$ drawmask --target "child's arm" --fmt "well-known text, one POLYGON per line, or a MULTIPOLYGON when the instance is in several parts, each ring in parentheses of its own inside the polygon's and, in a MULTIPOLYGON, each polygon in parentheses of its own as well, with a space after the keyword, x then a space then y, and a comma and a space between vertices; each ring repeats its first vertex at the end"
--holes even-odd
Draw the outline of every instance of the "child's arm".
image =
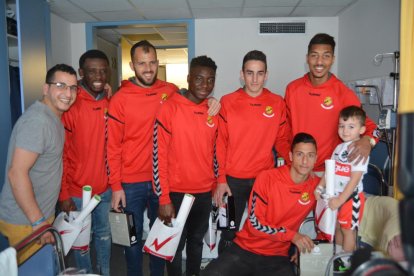
POLYGON ((355 172, 351 172, 351 177, 349 182, 346 186, 343 192, 337 197, 330 199, 329 204, 329 208, 333 209, 334 210, 338 209, 341 205, 345 203, 350 196, 351 196, 359 182, 364 172, 362 171, 353 171, 355 172))
POLYGON ((316 200, 317 200, 321 199, 321 195, 324 190, 326 186, 325 178, 323 174, 322 176, 318 186, 315 188, 314 193, 316 200))

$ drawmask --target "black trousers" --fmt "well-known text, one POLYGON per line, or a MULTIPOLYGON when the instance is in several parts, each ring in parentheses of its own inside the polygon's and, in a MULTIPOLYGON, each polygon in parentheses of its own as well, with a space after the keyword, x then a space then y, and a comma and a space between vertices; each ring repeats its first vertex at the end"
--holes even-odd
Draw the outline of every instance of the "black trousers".
MULTIPOLYGON (((255 179, 242 179, 229 176, 226 176, 227 182, 234 198, 235 206, 235 222, 237 226, 237 230, 239 229, 242 217, 247 203, 249 199, 250 195, 255 179)), ((219 254, 221 254, 225 248, 231 245, 237 231, 231 230, 223 230, 221 234, 218 250, 219 254)))
POLYGON ((210 262, 208 266, 202 271, 202 276, 269 276, 273 275, 294 276, 293 269, 288 257, 284 256, 268 256, 258 255, 243 249, 236 244, 233 244, 225 250, 218 258, 210 262))
MULTIPOLYGON (((205 234, 208 228, 209 222, 208 222, 212 204, 212 195, 210 191, 206 193, 192 194, 195 198, 184 228, 178 247, 176 254, 172 262, 167 262, 167 271, 169 276, 182 276, 182 251, 186 244, 186 275, 199 275, 202 256, 203 240, 205 234)), ((177 214, 182 202, 185 193, 178 193, 172 192, 170 194, 170 198, 177 214)))

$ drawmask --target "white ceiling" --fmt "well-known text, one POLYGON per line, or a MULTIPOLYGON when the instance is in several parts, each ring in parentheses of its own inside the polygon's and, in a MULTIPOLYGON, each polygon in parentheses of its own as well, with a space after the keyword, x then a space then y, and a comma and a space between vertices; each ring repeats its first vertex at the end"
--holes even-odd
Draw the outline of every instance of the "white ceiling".
MULTIPOLYGON (((182 19, 231 18, 266 17, 332 17, 338 15, 359 0, 47 0, 50 6, 51 12, 72 23, 143 20, 176 19, 182 19)), ((126 37, 132 45, 136 40, 147 39, 158 48, 176 47, 187 45, 187 29, 186 24, 173 24, 167 25, 153 24, 136 26, 132 25, 98 29, 97 35, 107 41, 117 45, 121 36, 126 37)), ((171 52, 182 56, 181 60, 187 54, 185 49, 167 49, 164 54, 171 52)), ((164 55, 160 50, 158 55, 164 55)))

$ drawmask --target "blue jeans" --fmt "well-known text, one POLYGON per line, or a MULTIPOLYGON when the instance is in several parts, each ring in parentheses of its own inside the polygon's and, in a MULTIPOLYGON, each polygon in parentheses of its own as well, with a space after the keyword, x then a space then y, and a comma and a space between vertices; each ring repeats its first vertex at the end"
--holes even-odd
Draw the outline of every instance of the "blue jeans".
MULTIPOLYGON (((158 208, 159 204, 158 197, 154 194, 151 181, 145 181, 147 182, 129 183, 127 184, 123 183, 122 186, 126 196, 126 206, 125 211, 133 213, 135 224, 137 238, 140 242, 130 247, 124 247, 127 266, 127 276, 143 276, 142 265, 143 254, 142 250, 143 246, 142 242, 143 224, 143 215, 146 208, 150 221, 150 225, 151 227, 158 215, 158 208)), ((150 255, 150 271, 152 276, 164 276, 164 271, 165 261, 162 259, 152 255, 150 255)))
MULTIPOLYGON (((96 273, 104 275, 110 275, 111 238, 111 233, 108 215, 111 207, 111 201, 112 193, 110 189, 99 195, 102 197, 100 202, 93 211, 91 215, 92 221, 91 233, 96 252, 97 260, 97 268, 96 273)), ((93 273, 89 249, 88 251, 77 250, 73 250, 76 263, 79 269, 86 269, 86 273, 93 273)), ((72 197, 73 200, 78 210, 81 210, 82 206, 82 198, 72 197)))

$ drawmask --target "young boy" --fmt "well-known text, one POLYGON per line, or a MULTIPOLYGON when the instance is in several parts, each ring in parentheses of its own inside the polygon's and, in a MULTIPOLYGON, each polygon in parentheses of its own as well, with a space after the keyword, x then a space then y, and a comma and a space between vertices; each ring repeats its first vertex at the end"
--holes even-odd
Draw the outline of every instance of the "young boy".
MULTIPOLYGON (((335 189, 334 187, 335 197, 329 198, 329 207, 333 210, 338 209, 337 225, 335 235, 336 243, 342 246, 344 252, 351 252, 355 250, 356 244, 356 231, 362 216, 365 199, 363 192, 363 186, 362 179, 367 170, 369 159, 365 162, 351 163, 347 160, 349 152, 348 147, 352 142, 359 140, 361 135, 365 132, 366 128, 365 126, 366 114, 360 107, 354 106, 349 106, 341 110, 339 117, 338 134, 343 142, 336 147, 331 158, 336 161, 335 170, 335 189)), ((339 259, 338 270, 346 270, 350 265, 348 258, 344 259, 339 259)), ((323 177, 318 187, 315 191, 315 196, 319 199, 320 195, 326 184, 323 177)))

